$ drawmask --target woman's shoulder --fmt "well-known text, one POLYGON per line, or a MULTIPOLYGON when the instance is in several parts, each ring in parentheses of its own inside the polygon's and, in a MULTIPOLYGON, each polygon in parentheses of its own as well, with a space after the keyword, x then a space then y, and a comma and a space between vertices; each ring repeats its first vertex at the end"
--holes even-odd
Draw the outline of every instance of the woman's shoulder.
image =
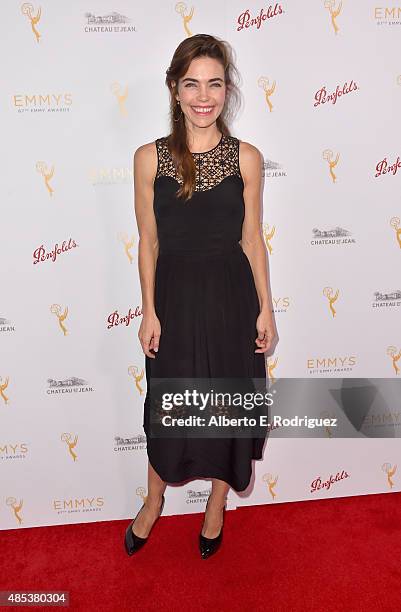
POLYGON ((161 136, 149 142, 147 142, 139 146, 134 152, 134 160, 146 163, 153 160, 157 160, 157 154, 159 149, 166 145, 167 141, 167 136, 161 136))
POLYGON ((147 142, 141 145, 135 150, 134 155, 143 156, 145 156, 150 155, 156 151, 157 144, 163 141, 165 137, 160 137, 148 142, 147 142))
POLYGON ((238 146, 238 149, 241 156, 251 161, 256 159, 261 156, 259 149, 251 143, 243 140, 237 137, 231 135, 226 139, 230 142, 238 146))
POLYGON ((157 165, 158 161, 157 146, 158 139, 152 141, 148 142, 141 145, 134 151, 133 160, 134 167, 143 171, 149 171, 151 176, 156 173, 157 165))
POLYGON ((245 179, 249 176, 252 178, 256 170, 259 171, 263 164, 263 158, 262 154, 258 148, 250 142, 239 140, 239 156, 240 170, 242 175, 245 179))
POLYGON ((249 155, 260 153, 257 147, 251 143, 240 139, 236 139, 239 141, 239 145, 241 150, 241 154, 242 152, 245 154, 251 154, 249 155))
POLYGON ((251 164, 264 158, 263 157, 260 150, 256 146, 249 142, 241 140, 239 140, 239 150, 242 160, 251 164))

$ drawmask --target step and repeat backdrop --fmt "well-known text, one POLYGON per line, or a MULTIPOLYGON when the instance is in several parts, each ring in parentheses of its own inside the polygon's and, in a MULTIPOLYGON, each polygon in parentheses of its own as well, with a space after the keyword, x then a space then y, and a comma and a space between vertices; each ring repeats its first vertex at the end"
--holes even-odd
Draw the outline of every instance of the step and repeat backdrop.
MULTIPOLYGON (((266 356, 266 372, 271 382, 295 378, 300 386, 294 398, 295 413, 314 410, 317 415, 331 418, 347 393, 347 380, 356 379, 367 392, 356 413, 348 405, 346 436, 328 424, 319 436, 300 435, 283 425, 271 430, 262 461, 256 461, 250 486, 244 493, 229 492, 229 507, 399 491, 401 482, 400 395, 394 385, 401 377, 401 132, 399 116, 401 105, 401 4, 340 0, 286 1, 268 4, 235 0, 191 2, 107 0, 32 3, 7 0, 2 3, 1 163, 0 434, 0 529, 129 518, 136 513, 147 494, 147 454, 142 422, 146 385, 143 353, 137 336, 142 314, 137 258, 138 237, 133 198, 133 153, 138 147, 168 133, 168 92, 163 78, 180 40, 197 33, 210 33, 231 43, 241 78, 242 106, 231 129, 233 135, 258 147, 263 157, 263 232, 269 263, 272 296, 279 338, 274 354, 266 356), (334 392, 307 402, 301 389, 317 378, 332 381, 334 392)), ((166 515, 202 511, 212 484, 207 478, 167 487, 166 515)))

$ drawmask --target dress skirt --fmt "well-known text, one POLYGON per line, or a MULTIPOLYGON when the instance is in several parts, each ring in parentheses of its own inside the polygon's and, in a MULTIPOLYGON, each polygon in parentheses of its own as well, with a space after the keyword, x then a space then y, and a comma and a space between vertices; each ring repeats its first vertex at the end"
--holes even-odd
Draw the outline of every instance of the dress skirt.
POLYGON ((147 391, 145 399, 143 425, 147 440, 147 452, 150 463, 162 480, 168 483, 177 483, 190 479, 217 478, 227 482, 235 491, 242 491, 248 487, 252 473, 252 459, 261 459, 267 433, 261 437, 181 438, 154 437, 149 435, 150 415, 150 386, 152 378, 249 378, 266 379, 265 353, 255 353, 257 332, 256 321, 260 311, 258 297, 250 264, 239 243, 211 251, 176 250, 172 249, 159 252, 155 275, 155 310, 161 325, 161 334, 158 351, 154 359, 145 356, 147 391))

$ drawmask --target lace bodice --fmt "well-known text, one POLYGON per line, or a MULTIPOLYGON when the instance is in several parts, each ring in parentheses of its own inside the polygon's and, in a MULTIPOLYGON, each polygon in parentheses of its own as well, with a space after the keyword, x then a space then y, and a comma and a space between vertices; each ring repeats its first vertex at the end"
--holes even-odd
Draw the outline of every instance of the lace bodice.
MULTIPOLYGON (((239 140, 235 137, 222 134, 220 141, 214 148, 208 151, 199 153, 192 152, 196 167, 196 180, 195 191, 207 191, 217 186, 224 179, 229 176, 237 176, 242 179, 239 164, 239 140)), ((158 165, 155 179, 161 176, 169 176, 177 181, 181 185, 183 180, 178 175, 174 166, 173 160, 167 144, 167 137, 162 137, 155 141, 157 149, 158 159, 158 165)))
MULTIPOLYGON (((158 165, 154 183, 154 193, 153 208, 156 220, 159 245, 159 257, 168 252, 185 254, 189 253, 204 254, 216 253, 227 249, 238 248, 245 212, 245 207, 243 195, 244 183, 239 167, 239 139, 224 134, 217 145, 208 151, 200 153, 192 153, 196 167, 196 188, 190 199, 184 203, 177 195, 178 184, 182 184, 182 179, 177 175, 171 154, 168 149, 166 136, 156 140, 158 156, 158 165)), ((193 274, 191 266, 188 271, 193 274)))

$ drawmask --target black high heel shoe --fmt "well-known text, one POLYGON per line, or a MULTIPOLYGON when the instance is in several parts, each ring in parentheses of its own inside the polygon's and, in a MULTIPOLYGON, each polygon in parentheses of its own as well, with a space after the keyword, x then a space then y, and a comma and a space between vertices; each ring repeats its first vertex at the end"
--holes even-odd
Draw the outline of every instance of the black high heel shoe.
MULTIPOLYGON (((126 530, 125 537, 125 548, 128 555, 131 555, 138 551, 146 543, 148 539, 150 534, 145 538, 139 537, 133 532, 132 527, 138 515, 144 506, 145 502, 141 507, 136 516, 130 523, 126 530)), ((159 515, 160 516, 163 510, 165 498, 163 493, 162 500, 159 515)))
MULTIPOLYGON (((223 529, 223 524, 219 534, 214 538, 208 538, 202 535, 202 530, 204 525, 204 521, 199 535, 199 548, 201 555, 201 559, 206 559, 216 552, 220 547, 222 541, 223 529)), ((223 523, 224 525, 224 520, 226 505, 224 505, 223 510, 223 523)), ((206 505, 205 512, 206 512, 209 499, 208 497, 208 501, 206 505)))

